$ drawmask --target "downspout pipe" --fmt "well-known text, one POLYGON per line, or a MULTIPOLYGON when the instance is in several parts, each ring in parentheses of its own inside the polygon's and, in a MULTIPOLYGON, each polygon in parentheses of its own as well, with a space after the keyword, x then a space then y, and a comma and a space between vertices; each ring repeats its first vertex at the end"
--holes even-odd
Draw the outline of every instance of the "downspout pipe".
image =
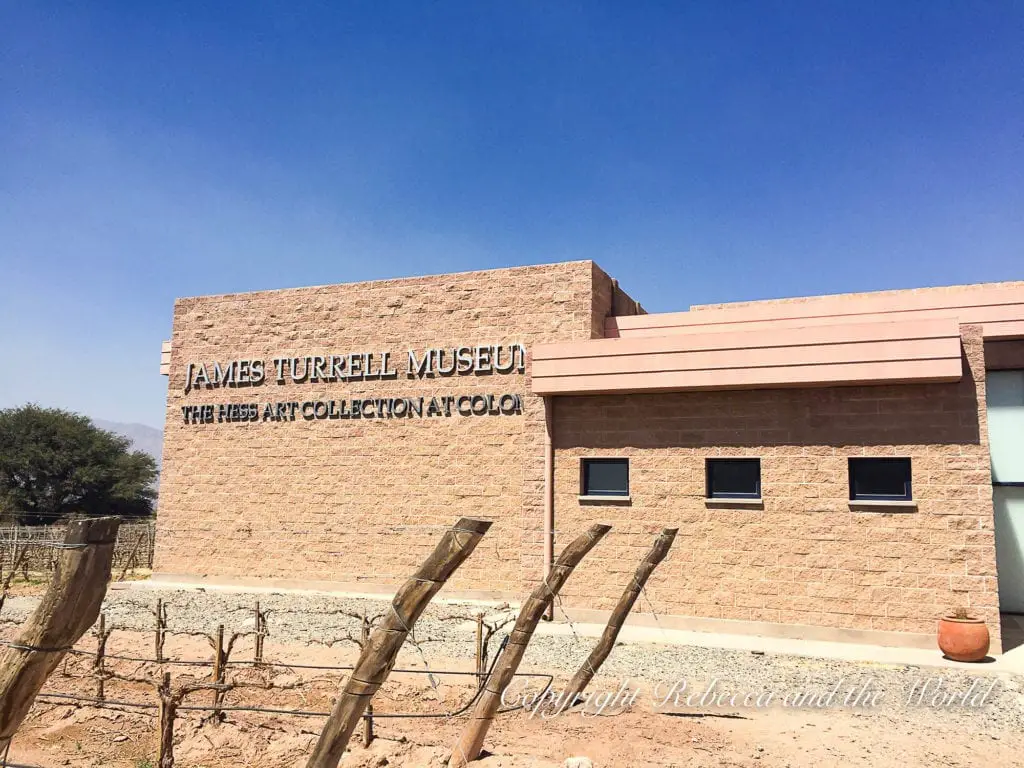
MULTIPOLYGON (((543 578, 546 580, 551 571, 554 560, 554 414, 555 400, 553 396, 544 396, 545 418, 544 463, 544 509, 543 532, 543 578)), ((553 621, 553 604, 548 607, 544 616, 545 620, 553 621)))

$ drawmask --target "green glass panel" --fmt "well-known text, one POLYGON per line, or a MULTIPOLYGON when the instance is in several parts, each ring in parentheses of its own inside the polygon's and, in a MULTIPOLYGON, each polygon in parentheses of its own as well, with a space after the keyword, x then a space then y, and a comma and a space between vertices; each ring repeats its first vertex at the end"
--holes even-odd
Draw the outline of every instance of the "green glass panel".
POLYGON ((991 458, 994 483, 1024 482, 1024 370, 988 372, 986 391, 991 458))
POLYGON ((1005 613, 1024 613, 1024 487, 994 487, 993 491, 997 566, 1000 610, 1005 613))

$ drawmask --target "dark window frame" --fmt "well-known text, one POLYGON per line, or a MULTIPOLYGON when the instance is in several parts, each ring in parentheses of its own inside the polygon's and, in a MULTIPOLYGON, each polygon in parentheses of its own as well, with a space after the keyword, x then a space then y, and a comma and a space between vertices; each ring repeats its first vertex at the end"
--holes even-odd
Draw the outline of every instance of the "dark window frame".
POLYGON ((582 457, 580 464, 580 482, 581 496, 588 497, 605 497, 623 499, 630 497, 630 474, 629 459, 625 457, 582 457), (610 490, 592 491, 589 486, 587 468, 593 464, 621 464, 625 466, 626 474, 626 486, 624 491, 618 490, 610 490))
POLYGON ((761 459, 757 457, 707 457, 705 461, 705 498, 709 500, 746 499, 762 499, 762 474, 761 459), (757 474, 754 492, 713 492, 713 467, 741 463, 745 465, 756 464, 757 474))
POLYGON ((913 501, 913 488, 912 481, 913 473, 911 457, 848 457, 849 498, 851 503, 879 501, 909 502, 913 501), (856 467, 866 468, 872 465, 877 466, 884 463, 888 465, 905 464, 906 470, 906 476, 903 482, 904 489, 902 493, 894 494, 860 494, 856 493, 857 474, 856 467))

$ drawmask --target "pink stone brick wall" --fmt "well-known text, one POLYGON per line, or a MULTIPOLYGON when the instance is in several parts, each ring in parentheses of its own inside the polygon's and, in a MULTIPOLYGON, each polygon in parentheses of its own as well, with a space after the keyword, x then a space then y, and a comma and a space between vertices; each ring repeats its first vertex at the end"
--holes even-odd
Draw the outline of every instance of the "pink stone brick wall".
POLYGON ((431 548, 444 528, 463 514, 493 518, 495 526, 453 582, 453 589, 487 589, 517 594, 540 573, 539 538, 529 532, 541 524, 543 500, 543 400, 530 394, 527 374, 284 385, 269 382, 257 387, 184 392, 186 363, 289 356, 389 350, 402 366, 407 349, 516 342, 530 346, 537 342, 589 338, 593 333, 594 292, 611 297, 610 279, 589 261, 555 265, 321 287, 182 299, 175 304, 155 571, 210 576, 318 579, 382 585, 409 575, 431 548), (460 417, 195 425, 183 424, 182 405, 480 393, 519 393, 525 410, 520 416, 460 417))
MULTIPOLYGON (((277 386, 183 392, 186 362, 391 350, 401 364, 406 350, 496 343, 566 341, 601 336, 607 314, 643 310, 590 261, 557 265, 178 300, 175 311, 155 570, 159 572, 210 576, 318 579, 389 586, 415 569, 445 527, 462 514, 493 518, 495 526, 452 583, 452 590, 485 590, 520 597, 537 582, 542 562, 544 408, 542 399, 529 394, 529 366, 525 374, 277 386), (514 392, 524 398, 522 416, 194 425, 182 424, 181 405, 453 394, 514 392)), ((655 533, 665 524, 681 527, 669 559, 656 572, 647 590, 657 609, 666 614, 849 628, 931 633, 938 614, 962 604, 982 614, 999 638, 989 463, 984 403, 985 357, 979 327, 962 326, 966 377, 958 384, 947 384, 557 398, 556 411, 556 551, 591 521, 607 521, 616 526, 566 586, 566 606, 610 609, 655 533), (911 456, 917 512, 853 512, 848 505, 847 456, 911 456), (764 509, 710 508, 704 502, 704 458, 761 456, 764 509), (600 507, 579 503, 579 457, 614 455, 631 458, 632 504, 600 507)))
POLYGON ((648 592, 658 611, 667 614, 855 629, 932 633, 938 616, 956 606, 967 605, 987 619, 998 647, 999 628, 989 458, 984 402, 985 363, 979 327, 962 326, 965 374, 961 383, 558 398, 556 409, 556 551, 589 522, 606 521, 615 527, 570 580, 565 593, 566 606, 610 609, 661 526, 681 527, 672 552, 652 577, 648 592), (852 511, 848 502, 847 458, 851 456, 908 456, 912 458, 913 491, 919 507, 913 512, 852 511), (763 509, 712 507, 705 503, 705 457, 761 457, 763 509), (586 456, 629 456, 632 501, 626 506, 579 502, 579 458, 586 456))
POLYGON ((594 265, 592 276, 593 301, 591 315, 591 338, 603 338, 605 334, 605 320, 610 316, 618 317, 645 314, 640 304, 623 291, 617 281, 608 276, 603 270, 594 265))

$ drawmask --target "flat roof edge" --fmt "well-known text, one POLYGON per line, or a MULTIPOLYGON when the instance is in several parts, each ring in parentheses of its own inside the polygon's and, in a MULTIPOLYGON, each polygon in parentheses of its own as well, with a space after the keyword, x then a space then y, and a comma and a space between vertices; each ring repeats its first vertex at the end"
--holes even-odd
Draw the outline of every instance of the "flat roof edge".
POLYGON ((200 294, 177 297, 175 303, 203 300, 214 300, 266 294, 278 294, 290 292, 309 291, 343 286, 352 287, 373 287, 385 284, 410 283, 448 277, 454 278, 499 273, 536 270, 562 266, 582 265, 587 264, 600 267, 591 259, 573 260, 509 266, 486 269, 451 272, 434 272, 416 275, 320 284, 293 286, 281 288, 261 289, 223 293, 200 294))
POLYGON ((849 299, 855 297, 876 297, 905 295, 915 293, 925 293, 964 290, 968 292, 979 290, 1006 288, 1024 288, 1024 280, 1001 281, 927 286, 914 286, 902 288, 892 288, 869 291, 859 291, 810 295, 786 296, 751 299, 729 302, 715 302, 690 305, 688 311, 702 311, 712 309, 740 308, 753 305, 798 303, 849 299))

